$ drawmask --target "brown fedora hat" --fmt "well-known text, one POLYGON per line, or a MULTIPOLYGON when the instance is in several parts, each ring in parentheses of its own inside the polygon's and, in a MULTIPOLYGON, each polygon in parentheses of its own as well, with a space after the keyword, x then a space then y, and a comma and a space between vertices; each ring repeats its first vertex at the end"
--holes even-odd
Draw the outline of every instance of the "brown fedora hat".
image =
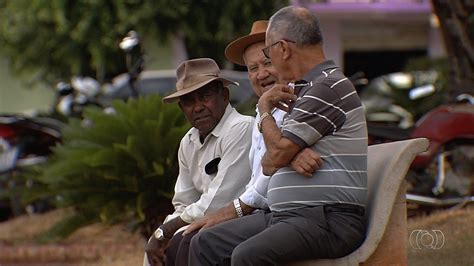
POLYGON ((167 103, 171 102, 176 101, 179 97, 192 92, 196 90, 201 88, 207 84, 215 80, 222 81, 224 86, 227 86, 231 84, 238 86, 238 83, 225 78, 220 75, 220 70, 217 64, 213 59, 207 58, 199 58, 185 61, 178 66, 177 71, 177 78, 176 89, 177 91, 163 98, 163 102, 167 103))
POLYGON ((265 41, 265 35, 268 24, 268 20, 262 20, 258 21, 255 21, 252 26, 250 33, 247 35, 239 38, 235 40, 228 45, 225 50, 225 55, 228 60, 236 64, 241 65, 245 65, 243 58, 244 51, 251 45, 258 42, 265 41))

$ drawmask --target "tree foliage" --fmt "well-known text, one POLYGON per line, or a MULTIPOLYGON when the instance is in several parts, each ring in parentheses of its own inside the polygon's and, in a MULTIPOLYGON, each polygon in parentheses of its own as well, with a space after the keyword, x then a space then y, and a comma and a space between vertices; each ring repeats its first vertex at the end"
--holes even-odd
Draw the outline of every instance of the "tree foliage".
POLYGON ((93 76, 102 81, 125 71, 123 54, 118 48, 118 43, 130 29, 137 30, 142 37, 154 32, 161 42, 165 42, 168 38, 177 32, 183 33, 188 52, 191 57, 212 57, 222 64, 224 47, 232 39, 248 31, 252 22, 258 19, 266 19, 279 7, 287 3, 283 0, 275 1, 266 0, 258 1, 248 1, 230 0, 226 1, 210 0, 197 1, 185 0, 79 0, 75 1, 59 0, 41 0, 37 1, 21 0, 6 0, 0 2, 0 48, 10 57, 14 73, 29 75, 33 72, 39 80, 54 82, 60 79, 67 79, 73 75, 93 76))
POLYGON ((93 221, 108 223, 123 221, 131 222, 139 226, 143 235, 149 235, 166 213, 170 212, 174 183, 177 176, 177 148, 184 133, 189 129, 189 125, 176 105, 163 105, 159 96, 151 95, 145 98, 132 99, 127 102, 119 101, 113 103, 116 114, 107 114, 99 109, 93 108, 86 109, 87 126, 77 120, 72 120, 64 130, 64 140, 62 145, 55 147, 53 156, 48 164, 40 170, 40 175, 31 177, 43 185, 25 191, 25 201, 32 201, 44 198, 52 198, 58 207, 72 207, 75 211, 75 217, 81 217, 80 221, 72 224, 63 222, 58 225, 61 230, 52 231, 60 235, 72 232, 75 228, 93 221))

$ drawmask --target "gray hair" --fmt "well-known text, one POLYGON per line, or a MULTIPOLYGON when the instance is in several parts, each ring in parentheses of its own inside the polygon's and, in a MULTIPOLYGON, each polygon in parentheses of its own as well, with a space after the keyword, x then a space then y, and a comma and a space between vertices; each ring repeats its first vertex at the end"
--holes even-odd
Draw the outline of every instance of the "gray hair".
POLYGON ((267 30, 273 41, 277 41, 279 39, 283 39, 296 42, 299 45, 315 45, 322 44, 323 41, 319 21, 316 15, 307 9, 299 7, 288 6, 283 8, 278 11, 270 18, 268 30, 267 30))

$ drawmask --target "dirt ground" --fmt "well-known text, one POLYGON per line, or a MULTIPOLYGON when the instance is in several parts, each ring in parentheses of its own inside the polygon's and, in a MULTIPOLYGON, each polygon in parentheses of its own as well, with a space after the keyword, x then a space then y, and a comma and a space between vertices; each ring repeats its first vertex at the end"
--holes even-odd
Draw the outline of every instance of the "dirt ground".
MULTIPOLYGON (((119 225, 108 227, 98 224, 91 225, 79 230, 63 241, 52 244, 39 244, 33 240, 34 236, 51 225, 64 215, 64 211, 56 210, 45 214, 22 216, 0 224, 0 266, 15 265, 115 265, 121 266, 142 265, 144 241, 138 234, 133 234, 125 230, 123 226, 119 225)), ((409 265, 474 265, 474 206, 454 211, 444 211, 427 216, 408 219, 408 255, 409 265)))
POLYGON ((27 215, 16 218, 0 224, 0 266, 13 265, 105 265, 129 266, 132 265, 142 265, 143 257, 143 248, 146 242, 137 234, 133 234, 126 230, 123 225, 107 226, 96 224, 85 227, 77 231, 65 240, 51 244, 40 244, 34 241, 34 236, 46 229, 57 221, 64 215, 64 211, 56 210, 40 215, 27 215))

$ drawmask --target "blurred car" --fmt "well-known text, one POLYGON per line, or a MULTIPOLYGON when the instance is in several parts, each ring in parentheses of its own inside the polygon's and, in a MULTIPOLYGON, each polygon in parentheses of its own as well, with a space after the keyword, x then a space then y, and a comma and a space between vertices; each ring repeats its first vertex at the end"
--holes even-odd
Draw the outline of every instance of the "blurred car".
MULTIPOLYGON (((158 94, 164 96, 169 94, 176 90, 176 75, 175 70, 153 70, 149 71, 143 71, 138 78, 135 84, 138 91, 138 95, 158 94)), ((239 86, 230 85, 231 104, 238 109, 245 109, 251 107, 254 111, 257 99, 252 88, 247 72, 242 71, 222 70, 222 74, 223 76, 239 83, 239 86)), ((128 77, 128 74, 122 74, 113 79, 112 86, 105 93, 109 99, 114 99, 118 98, 123 99, 127 99, 132 95, 128 77)))

